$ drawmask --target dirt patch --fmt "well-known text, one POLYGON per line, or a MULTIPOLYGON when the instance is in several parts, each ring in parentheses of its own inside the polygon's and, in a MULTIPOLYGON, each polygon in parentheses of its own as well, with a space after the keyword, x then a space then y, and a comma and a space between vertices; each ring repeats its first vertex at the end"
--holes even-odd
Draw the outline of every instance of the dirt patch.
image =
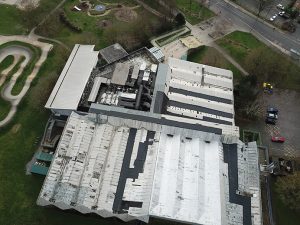
POLYGON ((115 15, 118 20, 126 22, 130 22, 136 19, 137 17, 137 13, 133 10, 131 8, 125 7, 124 6, 116 12, 115 15))
POLYGON ((101 28, 107 28, 112 26, 112 21, 108 20, 99 20, 97 23, 97 25, 101 28))
POLYGON ((11 130, 13 134, 15 134, 20 130, 21 126, 21 124, 15 124, 12 128, 11 130))

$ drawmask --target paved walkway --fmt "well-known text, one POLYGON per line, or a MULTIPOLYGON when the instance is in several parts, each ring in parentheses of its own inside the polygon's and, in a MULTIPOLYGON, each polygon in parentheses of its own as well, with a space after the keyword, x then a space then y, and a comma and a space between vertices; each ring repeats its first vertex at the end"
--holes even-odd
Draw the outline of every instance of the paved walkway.
POLYGON ((212 43, 210 46, 215 48, 218 52, 222 54, 224 58, 225 58, 239 70, 245 75, 249 75, 249 73, 238 63, 225 51, 218 45, 216 43, 212 43))
MULTIPOLYGON (((41 55, 35 65, 33 70, 30 75, 26 78, 25 84, 21 91, 18 95, 14 95, 11 93, 14 86, 18 77, 22 75, 23 70, 30 61, 32 56, 31 50, 25 47, 16 45, 6 47, 0 51, 0 63, 7 55, 14 55, 15 59, 13 64, 16 66, 17 60, 20 56, 24 56, 25 60, 21 63, 20 68, 17 72, 12 75, 12 77, 6 86, 4 86, 1 92, 1 97, 6 100, 10 102, 12 107, 10 111, 4 120, 0 121, 0 127, 3 127, 11 121, 17 110, 17 107, 29 89, 32 81, 35 78, 39 71, 41 66, 45 61, 47 59, 48 53, 52 48, 51 44, 40 42, 37 40, 31 39, 27 36, 0 36, 0 45, 1 45, 7 42, 14 41, 18 41, 27 43, 32 45, 41 49, 41 55)), ((14 68, 12 66, 5 70, 5 74, 1 75, 1 80, 2 84, 4 83, 8 73, 14 68)))

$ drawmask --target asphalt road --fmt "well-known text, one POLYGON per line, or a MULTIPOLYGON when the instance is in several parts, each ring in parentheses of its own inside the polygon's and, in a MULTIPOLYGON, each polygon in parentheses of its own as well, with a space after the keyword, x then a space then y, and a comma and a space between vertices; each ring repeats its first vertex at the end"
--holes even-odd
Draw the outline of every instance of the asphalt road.
POLYGON ((293 49, 300 52, 300 37, 286 33, 274 28, 269 25, 262 22, 255 17, 248 14, 243 11, 238 7, 236 7, 222 0, 210 0, 210 9, 221 16, 229 20, 236 25, 245 29, 257 36, 273 43, 288 51, 291 49, 293 49))

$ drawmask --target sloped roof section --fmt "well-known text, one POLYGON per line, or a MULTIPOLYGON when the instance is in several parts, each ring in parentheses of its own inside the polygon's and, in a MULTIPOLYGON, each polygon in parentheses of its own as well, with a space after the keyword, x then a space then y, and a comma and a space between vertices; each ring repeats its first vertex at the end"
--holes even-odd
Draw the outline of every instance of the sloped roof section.
POLYGON ((76 44, 72 51, 70 56, 50 96, 47 102, 45 107, 51 109, 77 110, 77 108, 84 90, 84 89, 92 71, 96 64, 98 59, 98 51, 94 51, 94 45, 82 45, 76 44))

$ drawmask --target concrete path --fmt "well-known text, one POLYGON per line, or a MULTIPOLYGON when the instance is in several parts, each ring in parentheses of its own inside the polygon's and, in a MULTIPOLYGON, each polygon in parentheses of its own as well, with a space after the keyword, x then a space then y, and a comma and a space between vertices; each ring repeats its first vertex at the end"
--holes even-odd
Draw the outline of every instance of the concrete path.
POLYGON ((48 53, 53 47, 51 44, 40 42, 37 40, 30 39, 28 36, 0 36, 0 45, 1 45, 7 42, 14 41, 18 41, 27 43, 32 45, 41 49, 41 55, 35 65, 33 70, 30 75, 26 78, 25 84, 21 91, 18 95, 14 95, 11 93, 14 86, 18 77, 22 75, 23 70, 30 61, 32 57, 32 53, 30 49, 22 46, 15 45, 9 46, 5 48, 0 51, 0 62, 9 55, 14 55, 15 59, 13 65, 4 71, 6 75, 1 76, 3 84, 4 83, 8 73, 11 71, 18 61, 16 58, 20 58, 21 56, 25 56, 25 60, 21 63, 20 67, 17 72, 13 74, 8 84, 3 87, 1 91, 1 97, 7 101, 11 102, 11 109, 6 118, 0 121, 0 128, 4 126, 10 122, 17 111, 17 107, 29 89, 32 81, 38 73, 41 66, 47 58, 48 53))
POLYGON ((210 46, 216 49, 219 53, 223 55, 224 59, 225 58, 239 70, 245 75, 249 75, 249 73, 238 63, 225 51, 218 45, 216 43, 212 43, 210 46))

